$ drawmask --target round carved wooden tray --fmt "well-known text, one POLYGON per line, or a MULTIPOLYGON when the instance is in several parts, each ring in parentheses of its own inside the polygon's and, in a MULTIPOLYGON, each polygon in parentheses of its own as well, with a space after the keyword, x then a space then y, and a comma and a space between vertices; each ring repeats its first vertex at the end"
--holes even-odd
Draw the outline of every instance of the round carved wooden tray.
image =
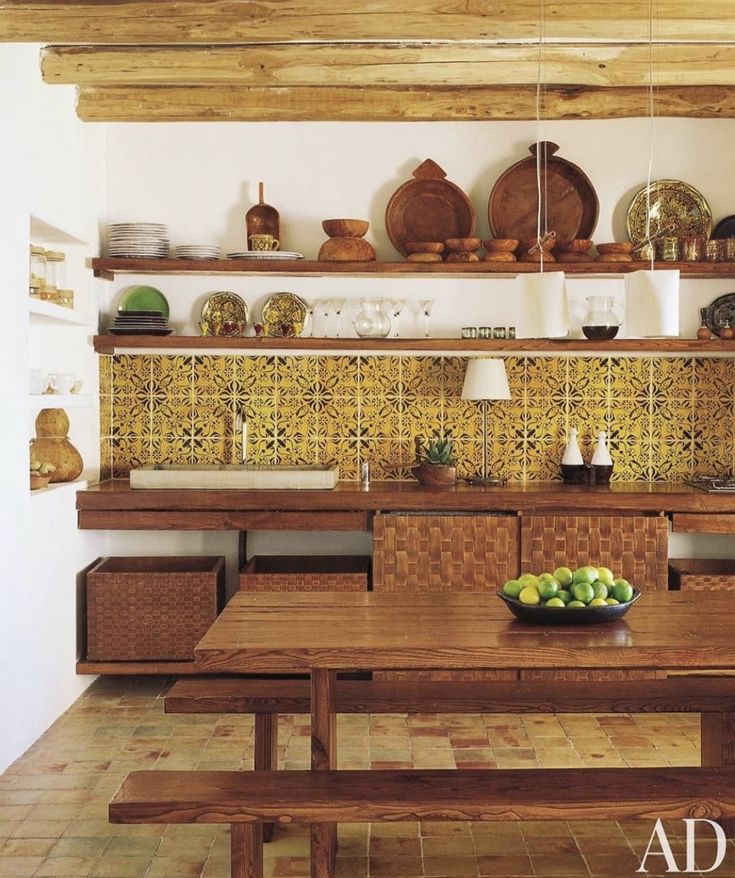
POLYGON ((467 195, 456 185, 446 180, 445 171, 430 159, 426 159, 413 173, 414 179, 403 184, 393 193, 386 208, 385 223, 388 236, 394 247, 404 256, 409 255, 405 245, 409 242, 443 242, 451 238, 466 238, 472 236, 475 229, 475 211, 467 195))
POLYGON ((559 149, 556 144, 546 141, 529 145, 531 156, 516 163, 506 170, 496 182, 491 192, 488 205, 488 220, 494 238, 528 239, 537 237, 538 206, 537 149, 540 156, 541 205, 541 231, 556 231, 557 240, 591 239, 598 219, 599 203, 595 190, 586 174, 576 165, 554 154, 559 149))

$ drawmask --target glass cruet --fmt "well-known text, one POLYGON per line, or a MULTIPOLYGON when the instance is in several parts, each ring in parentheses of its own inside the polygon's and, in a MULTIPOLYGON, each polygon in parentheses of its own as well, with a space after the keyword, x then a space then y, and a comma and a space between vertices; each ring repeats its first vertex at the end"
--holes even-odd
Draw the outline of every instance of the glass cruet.
POLYGON ((353 326, 358 336, 369 338, 382 338, 387 337, 390 331, 390 317, 383 310, 383 301, 379 299, 360 299, 360 310, 356 315, 353 321, 353 326))

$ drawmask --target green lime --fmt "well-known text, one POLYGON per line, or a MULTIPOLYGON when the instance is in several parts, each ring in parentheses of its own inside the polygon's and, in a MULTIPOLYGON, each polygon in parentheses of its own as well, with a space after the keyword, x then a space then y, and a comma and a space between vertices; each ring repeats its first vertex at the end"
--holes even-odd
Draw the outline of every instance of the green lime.
POLYGON ((610 588, 614 583, 614 575, 610 569, 600 565, 597 569, 598 573, 598 580, 602 582, 610 588))
POLYGON ((616 579, 612 591, 612 596, 620 602, 623 603, 630 601, 633 596, 633 587, 625 579, 616 579))
POLYGON ((559 608, 564 608, 565 606, 564 602, 560 598, 556 597, 552 597, 546 602, 545 606, 559 608))
POLYGON ((604 598, 599 598, 595 597, 592 601, 591 600, 588 606, 593 607, 605 606, 608 604, 604 598))
POLYGON ((571 584, 573 580, 573 575, 570 568, 562 566, 555 569, 553 573, 554 578, 559 582, 562 587, 565 587, 571 584))
POLYGON ((558 581, 552 577, 547 580, 541 580, 540 578, 537 589, 541 597, 545 599, 553 599, 558 595, 560 588, 558 581))
POLYGON ((565 605, 570 603, 572 601, 573 597, 570 591, 563 589, 558 592, 557 597, 563 601, 565 605))
POLYGON ((593 583, 592 586, 594 594, 595 599, 601 598, 602 599, 606 599, 608 596, 608 589, 607 585, 602 582, 598 580, 593 583))
POLYGON ((523 588, 523 584, 518 580, 511 579, 511 580, 506 581, 502 588, 503 595, 513 598, 517 598, 523 588))
POLYGON ((605 600, 606 604, 611 605, 619 605, 620 603, 619 601, 612 597, 610 597, 605 600))
POLYGON ((574 600, 567 604, 567 608, 585 608, 586 606, 582 601, 576 600, 574 600))
POLYGON ((521 603, 529 605, 538 605, 541 600, 540 594, 536 588, 531 586, 526 586, 521 591, 519 595, 519 599, 521 603))
POLYGON ((595 597, 593 588, 591 584, 586 582, 576 582, 572 587, 571 591, 577 601, 581 601, 585 605, 590 603, 595 597))
POLYGON ((587 583, 591 584, 598 579, 598 573, 597 569, 591 566, 584 566, 574 571, 573 576, 573 581, 587 583))

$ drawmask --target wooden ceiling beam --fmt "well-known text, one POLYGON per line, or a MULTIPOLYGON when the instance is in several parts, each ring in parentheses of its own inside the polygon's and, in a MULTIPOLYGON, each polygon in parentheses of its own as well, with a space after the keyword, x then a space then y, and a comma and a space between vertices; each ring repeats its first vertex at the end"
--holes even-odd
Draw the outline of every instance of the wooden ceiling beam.
MULTIPOLYGON (((389 0, 259 0, 85 0, 0 0, 0 41, 120 45, 131 44, 235 44, 282 41, 333 40, 527 40, 539 37, 539 0, 512 0, 503 4, 490 0, 389 0)), ((633 41, 648 41, 650 0, 582 0, 555 2, 544 0, 545 36, 550 39, 633 41)), ((732 0, 656 0, 654 31, 657 40, 735 41, 735 13, 732 0)))
MULTIPOLYGON (((85 121, 107 122, 236 121, 421 121, 526 120, 536 118, 536 88, 503 86, 405 88, 376 86, 368 88, 329 86, 317 87, 273 88, 226 86, 182 87, 83 87, 78 90, 77 114, 85 121)), ((544 119, 603 119, 645 116, 649 113, 647 88, 557 88, 546 90, 542 113, 544 119)), ((663 87, 656 90, 655 111, 658 116, 678 116, 702 118, 735 118, 735 87, 663 87)))
MULTIPOLYGON (((228 84, 249 86, 363 86, 384 85, 417 86, 531 85, 536 83, 538 71, 538 48, 527 46, 483 46, 451 43, 418 46, 363 44, 296 44, 205 47, 50 47, 42 51, 42 72, 46 83, 104 86, 115 85, 205 85, 228 84)), ((620 86, 646 86, 649 81, 649 48, 645 46, 578 45, 546 46, 543 53, 543 81, 557 85, 620 86)), ((653 70, 655 85, 735 85, 735 46, 666 44, 654 47, 653 70)))

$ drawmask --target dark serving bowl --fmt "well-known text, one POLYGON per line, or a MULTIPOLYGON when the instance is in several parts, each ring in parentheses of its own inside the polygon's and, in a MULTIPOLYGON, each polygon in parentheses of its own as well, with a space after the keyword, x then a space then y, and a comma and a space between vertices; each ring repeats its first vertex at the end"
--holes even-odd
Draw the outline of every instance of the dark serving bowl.
POLYGON ((553 625, 578 624, 596 624, 615 621, 625 615, 633 604, 640 598, 641 594, 640 590, 634 589, 634 594, 630 601, 616 605, 609 605, 596 607, 574 608, 549 607, 542 605, 527 605, 500 592, 497 593, 516 617, 522 621, 536 624, 553 625))

